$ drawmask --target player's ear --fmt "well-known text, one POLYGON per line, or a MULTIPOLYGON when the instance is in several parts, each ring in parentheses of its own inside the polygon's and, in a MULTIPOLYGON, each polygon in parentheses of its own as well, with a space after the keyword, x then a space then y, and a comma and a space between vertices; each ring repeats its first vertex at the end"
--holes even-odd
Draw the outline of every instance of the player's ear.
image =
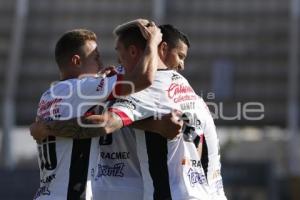
POLYGON ((136 57, 138 53, 138 50, 136 46, 135 45, 131 45, 128 47, 128 51, 131 57, 136 57))
POLYGON ((166 42, 161 42, 161 43, 158 48, 158 53, 159 55, 162 59, 163 61, 166 57, 168 52, 168 46, 166 42))
POLYGON ((72 64, 75 65, 80 65, 81 64, 81 60, 79 55, 75 54, 77 55, 73 55, 71 59, 72 64))

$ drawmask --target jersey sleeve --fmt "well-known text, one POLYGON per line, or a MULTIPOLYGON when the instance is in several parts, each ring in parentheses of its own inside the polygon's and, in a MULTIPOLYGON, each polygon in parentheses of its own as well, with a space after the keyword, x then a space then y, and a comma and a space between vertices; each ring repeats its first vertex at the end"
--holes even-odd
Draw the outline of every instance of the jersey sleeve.
POLYGON ((204 139, 207 146, 207 159, 204 159, 209 162, 207 163, 203 163, 203 166, 207 165, 207 178, 210 189, 212 193, 212 199, 215 200, 225 200, 227 199, 224 192, 222 179, 221 172, 221 166, 219 148, 219 142, 216 129, 213 118, 212 117, 208 108, 204 101, 201 99, 202 101, 202 105, 200 109, 201 109, 203 114, 205 115, 205 119, 203 129, 204 135, 204 139))
POLYGON ((140 92, 131 95, 121 99, 117 99, 115 102, 108 110, 116 114, 122 119, 123 125, 124 126, 125 126, 129 125, 135 121, 141 120, 153 116, 157 114, 157 103, 155 99, 154 95, 150 95, 149 90, 148 91, 147 89, 140 92))
POLYGON ((123 75, 119 74, 113 76, 104 78, 98 77, 97 78, 91 77, 87 77, 80 80, 79 83, 75 89, 77 89, 77 93, 79 97, 79 98, 84 99, 88 102, 91 101, 95 102, 96 101, 105 101, 109 99, 114 95, 119 95, 120 91, 120 84, 117 84, 117 80, 118 81, 122 80, 123 76, 123 75))

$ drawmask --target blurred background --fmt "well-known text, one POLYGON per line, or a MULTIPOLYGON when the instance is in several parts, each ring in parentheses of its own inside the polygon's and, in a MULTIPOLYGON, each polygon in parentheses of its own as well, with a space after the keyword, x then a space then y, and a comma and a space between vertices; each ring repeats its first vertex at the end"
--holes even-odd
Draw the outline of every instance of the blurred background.
POLYGON ((280 200, 300 200, 300 169, 299 94, 300 90, 299 83, 300 72, 299 67, 299 37, 300 31, 299 20, 300 0, 125 0, 0 0, 0 100, 1 104, 0 155, 1 164, 0 173, 0 200, 26 200, 32 198, 39 184, 39 176, 35 144, 29 133, 28 127, 34 120, 38 102, 41 95, 49 86, 51 82, 60 79, 54 59, 54 46, 61 34, 70 29, 85 28, 95 31, 98 35, 101 55, 105 64, 117 64, 112 31, 118 24, 137 18, 147 18, 155 20, 157 24, 169 23, 174 25, 188 35, 191 45, 183 74, 188 79, 195 90, 208 103, 217 125, 221 148, 223 181, 228 200, 280 200))

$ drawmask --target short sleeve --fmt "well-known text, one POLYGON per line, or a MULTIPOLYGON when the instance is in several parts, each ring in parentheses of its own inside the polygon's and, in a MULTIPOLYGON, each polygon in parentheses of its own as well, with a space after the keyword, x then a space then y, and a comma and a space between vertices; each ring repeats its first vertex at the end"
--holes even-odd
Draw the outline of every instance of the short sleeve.
POLYGON ((154 116, 158 113, 156 107, 157 109, 157 104, 155 99, 154 96, 150 95, 149 94, 148 90, 143 90, 143 91, 136 93, 121 99, 117 99, 113 105, 109 108, 109 111, 114 113, 118 115, 122 120, 124 126, 130 125, 132 122, 148 118, 149 117, 154 116))

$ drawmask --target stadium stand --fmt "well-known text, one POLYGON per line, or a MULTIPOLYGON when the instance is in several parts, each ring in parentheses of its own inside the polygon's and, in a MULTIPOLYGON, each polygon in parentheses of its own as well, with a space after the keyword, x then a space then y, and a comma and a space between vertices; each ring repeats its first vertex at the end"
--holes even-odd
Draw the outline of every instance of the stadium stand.
POLYGON ((181 27, 181 29, 187 32, 192 41, 192 48, 189 56, 185 73, 191 80, 194 87, 201 91, 208 92, 212 90, 212 85, 214 77, 212 70, 216 61, 228 60, 231 62, 233 70, 231 70, 233 80, 231 97, 224 99, 215 99, 216 102, 224 101, 224 115, 233 117, 236 112, 236 103, 232 104, 232 102, 242 102, 257 101, 264 104, 266 112, 264 120, 252 123, 246 120, 236 121, 225 121, 217 120, 217 124, 228 125, 267 125, 286 125, 281 116, 286 116, 286 104, 288 53, 288 5, 285 1, 275 0, 260 1, 234 0, 221 1, 213 0, 208 1, 202 0, 185 2, 185 1, 176 0, 170 2, 168 6, 168 17, 166 21, 171 21, 181 27))
MULTIPOLYGON (((222 92, 218 90, 214 91, 214 84, 226 84, 229 91, 219 98, 209 100, 217 103, 224 102, 223 113, 227 116, 234 116, 237 111, 237 102, 245 103, 251 101, 258 101, 265 105, 265 116, 263 120, 251 122, 246 120, 232 121, 217 120, 218 125, 278 125, 285 126, 286 122, 281 118, 286 115, 286 104, 288 53, 288 4, 279 0, 254 1, 240 0, 229 0, 221 2, 216 0, 191 0, 187 3, 180 0, 173 1, 167 1, 165 22, 175 24, 188 34, 193 44, 187 61, 185 74, 199 94, 205 97, 208 92, 222 92), (213 71, 218 71, 220 65, 225 72, 224 77, 218 78, 213 71), (227 66, 231 70, 226 70, 226 62, 227 66), (225 80, 230 82, 221 83, 225 80), (223 67, 221 62, 225 62, 223 67)), ((85 1, 74 0, 71 4, 67 1, 45 1, 31 0, 29 7, 29 13, 24 45, 20 75, 18 97, 17 95, 18 124, 28 124, 33 120, 39 96, 49 85, 53 80, 58 80, 58 74, 53 57, 54 45, 58 37, 65 31, 69 29, 81 27, 92 29, 99 34, 101 51, 105 64, 117 64, 113 47, 113 38, 111 34, 112 29, 119 23, 138 17, 151 18, 151 1, 145 1, 131 0, 126 2, 121 0, 115 1, 104 0, 100 1, 93 0, 85 1)), ((0 61, 1 65, 6 62, 7 51, 3 51, 9 43, 10 29, 11 23, 1 23, 2 31, 1 30, 0 61)), ((13 8, 13 2, 1 1, 1 16, 1 20, 11 20, 13 14, 8 10, 13 8)))
MULTIPOLYGON (((2 106, 4 92, 5 69, 7 64, 9 51, 8 50, 10 46, 11 38, 12 25, 13 21, 14 7, 15 6, 13 1, 0 1, 0 100, 2 106)), ((4 108, 1 106, 0 111, 2 114, 2 109, 4 108)))
POLYGON ((117 60, 114 52, 112 31, 115 26, 124 21, 136 18, 136 16, 145 17, 149 17, 150 13, 149 2, 140 2, 135 0, 125 1, 81 1, 77 0, 72 2, 55 0, 56 1, 40 1, 34 0, 30 1, 28 21, 21 67, 19 84, 22 89, 18 92, 17 101, 17 109, 19 114, 17 120, 17 124, 29 124, 34 118, 38 102, 41 94, 47 88, 51 82, 59 79, 58 72, 54 59, 54 49, 55 43, 59 36, 67 30, 77 28, 87 28, 96 32, 99 36, 101 53, 104 59, 105 63, 113 63, 117 64, 117 60), (128 3, 132 3, 134 6, 124 9, 128 3))

